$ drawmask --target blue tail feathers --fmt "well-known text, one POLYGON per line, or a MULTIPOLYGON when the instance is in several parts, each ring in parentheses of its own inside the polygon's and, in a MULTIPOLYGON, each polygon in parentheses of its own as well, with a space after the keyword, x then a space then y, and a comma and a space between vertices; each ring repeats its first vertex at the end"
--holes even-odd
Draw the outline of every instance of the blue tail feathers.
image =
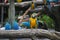
POLYGON ((7 22, 5 25, 5 30, 10 30, 11 29, 11 25, 7 22))
POLYGON ((19 28, 19 26, 17 22, 15 20, 13 23, 13 28, 14 30, 18 30, 19 28))

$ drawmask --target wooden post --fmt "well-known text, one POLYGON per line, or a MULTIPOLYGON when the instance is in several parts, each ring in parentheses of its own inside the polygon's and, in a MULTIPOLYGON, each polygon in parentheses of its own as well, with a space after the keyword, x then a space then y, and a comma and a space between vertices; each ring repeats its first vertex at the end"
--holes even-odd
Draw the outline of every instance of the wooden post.
MULTIPOLYGON (((14 28, 12 26, 14 20, 15 22, 15 9, 14 0, 9 0, 10 5, 9 6, 9 12, 8 10, 9 13, 8 14, 9 20, 8 20, 11 25, 11 28, 14 28)), ((15 40, 13 38, 9 40, 15 40)))
POLYGON ((8 20, 12 27, 13 21, 15 21, 15 9, 14 0, 9 0, 10 5, 9 6, 9 10, 8 14, 9 20, 8 20))

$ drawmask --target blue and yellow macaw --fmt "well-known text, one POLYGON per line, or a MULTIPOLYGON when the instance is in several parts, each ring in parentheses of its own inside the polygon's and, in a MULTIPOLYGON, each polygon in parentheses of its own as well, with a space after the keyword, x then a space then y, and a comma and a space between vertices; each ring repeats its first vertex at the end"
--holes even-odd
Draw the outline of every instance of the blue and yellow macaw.
POLYGON ((34 14, 28 19, 30 20, 26 22, 22 22, 22 25, 27 27, 28 28, 32 28, 30 29, 35 28, 37 28, 37 19, 34 14))
POLYGON ((30 21, 30 28, 32 29, 33 28, 37 28, 37 19, 36 18, 32 18, 31 16, 30 21))

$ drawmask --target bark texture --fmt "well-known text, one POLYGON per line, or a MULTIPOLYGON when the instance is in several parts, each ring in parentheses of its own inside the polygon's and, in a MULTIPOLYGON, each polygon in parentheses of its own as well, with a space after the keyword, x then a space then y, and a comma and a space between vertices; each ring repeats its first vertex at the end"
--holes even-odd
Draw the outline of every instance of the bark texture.
POLYGON ((37 37, 41 37, 41 36, 49 38, 53 40, 60 40, 60 32, 54 31, 56 32, 50 32, 46 30, 40 29, 24 29, 20 30, 0 30, 0 38, 32 38, 37 37))

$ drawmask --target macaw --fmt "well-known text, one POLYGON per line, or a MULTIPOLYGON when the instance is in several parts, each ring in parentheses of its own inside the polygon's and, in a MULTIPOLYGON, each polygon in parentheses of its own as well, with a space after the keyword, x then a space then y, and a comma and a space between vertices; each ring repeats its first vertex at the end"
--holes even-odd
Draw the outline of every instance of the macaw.
POLYGON ((7 22, 4 27, 5 27, 5 30, 11 30, 11 25, 7 22))
POLYGON ((12 26, 14 30, 18 30, 19 28, 19 26, 17 22, 15 20, 13 23, 13 26, 12 26))
POLYGON ((36 15, 38 14, 34 13, 33 13, 30 18, 30 26, 31 30, 33 28, 38 28, 37 24, 38 24, 36 15))
POLYGON ((30 18, 30 28, 32 29, 33 28, 37 28, 37 22, 36 18, 30 18))
POLYGON ((34 9, 35 7, 34 3, 32 2, 31 8, 34 9))
POLYGON ((30 22, 23 22, 19 25, 25 28, 30 28, 30 22))

